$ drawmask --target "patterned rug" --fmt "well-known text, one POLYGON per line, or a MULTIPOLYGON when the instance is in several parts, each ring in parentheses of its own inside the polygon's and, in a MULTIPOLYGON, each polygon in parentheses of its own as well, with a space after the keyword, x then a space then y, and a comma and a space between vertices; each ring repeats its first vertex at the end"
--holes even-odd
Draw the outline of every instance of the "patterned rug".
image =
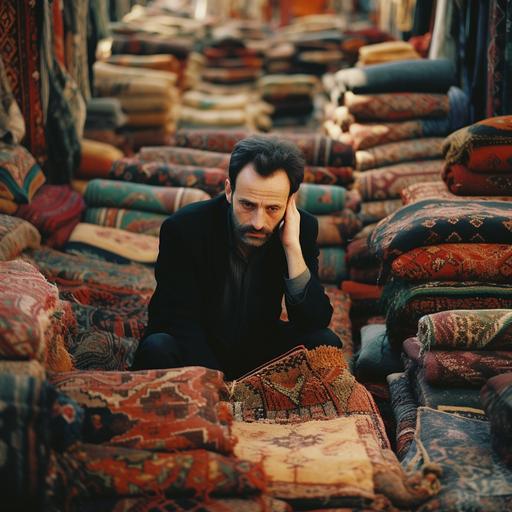
POLYGON ((93 254, 108 261, 120 263, 128 263, 133 262, 151 265, 157 261, 159 241, 158 237, 137 233, 133 233, 127 230, 84 223, 79 223, 72 232, 64 248, 65 252, 73 254, 93 254))
POLYGON ((24 249, 31 248, 37 248, 40 246, 41 236, 35 227, 27 221, 8 215, 0 214, 0 261, 4 261, 13 259, 19 256, 24 249))
POLYGON ((360 231, 362 227, 362 223, 358 215, 352 210, 347 208, 341 211, 326 215, 320 215, 316 216, 318 223, 318 231, 317 244, 320 246, 344 246, 356 233, 360 231))
POLYGON ((87 208, 83 220, 86 223, 109 227, 113 227, 132 232, 153 236, 159 236, 160 228, 162 224, 167 217, 166 215, 129 209, 100 207, 96 208, 87 208))
POLYGON ((416 428, 416 420, 418 404, 412 391, 408 372, 401 372, 388 375, 387 380, 389 388, 391 400, 391 404, 396 424, 396 451, 398 459, 401 460, 405 457, 414 439, 416 428))
POLYGON ((355 116, 358 121, 365 120, 371 120, 402 121, 412 119, 434 117, 446 117, 449 111, 449 98, 447 94, 407 93, 391 93, 385 94, 357 95, 349 91, 344 96, 344 103, 350 113, 355 116))
POLYGON ((379 258, 389 261, 410 250, 422 246, 446 243, 489 243, 512 244, 512 210, 507 203, 495 201, 457 201, 426 199, 406 206, 391 215, 385 222, 380 223, 370 237, 370 248, 379 258))
POLYGON ((409 140, 390 143, 363 150, 356 151, 355 156, 356 161, 355 168, 360 171, 396 164, 402 162, 424 160, 440 159, 441 155, 441 149, 444 139, 432 137, 430 138, 421 138, 413 140, 409 140))
POLYGON ((204 450, 191 450, 183 452, 169 453, 155 452, 111 446, 77 443, 58 457, 54 487, 53 491, 56 496, 56 504, 60 509, 65 504, 73 510, 84 500, 109 498, 166 496, 170 498, 194 498, 205 499, 210 496, 241 497, 260 494, 265 488, 266 478, 260 464, 240 460, 204 450))
POLYGON ((103 207, 124 208, 164 214, 171 214, 185 205, 211 198, 208 194, 200 190, 188 188, 178 188, 146 185, 142 184, 108 180, 97 179, 89 181, 84 197, 88 207, 103 207))
POLYGON ((223 168, 203 167, 147 160, 148 161, 136 158, 122 158, 114 163, 108 175, 108 179, 139 183, 150 185, 176 187, 185 187, 203 190, 212 196, 216 196, 224 190, 224 185, 227 174, 227 170, 223 168))
POLYGON ((477 195, 496 196, 508 196, 512 195, 512 171, 508 173, 485 173, 473 172, 463 165, 459 164, 448 164, 443 167, 442 177, 448 188, 453 194, 471 196, 477 195))
POLYGON ((417 338, 422 345, 424 352, 434 348, 446 348, 454 350, 512 350, 512 311, 508 309, 499 309, 481 310, 475 309, 473 310, 460 310, 444 311, 423 316, 419 321, 417 338))
POLYGON ((28 250, 23 253, 24 258, 32 263, 46 278, 60 286, 77 286, 84 284, 92 288, 109 292, 116 291, 127 293, 137 292, 150 296, 154 290, 156 285, 152 270, 139 264, 121 265, 102 261, 97 259, 71 255, 48 248, 43 248, 32 250, 28 250))
POLYGON ((356 191, 348 191, 343 187, 335 185, 325 185, 302 183, 299 189, 297 197, 297 206, 305 210, 314 215, 330 214, 347 208, 357 212, 360 209, 361 197, 356 191))
POLYGON ((425 474, 406 475, 392 451, 382 444, 382 423, 374 421, 378 416, 367 414, 352 414, 329 420, 282 424, 262 422, 250 423, 234 422, 233 431, 240 441, 235 448, 235 455, 254 461, 260 461, 269 479, 268 488, 271 495, 290 501, 297 510, 323 507, 384 509, 386 504, 391 510, 391 504, 402 507, 413 507, 436 493, 439 487, 435 473, 426 468, 425 474))
POLYGON ((220 372, 200 367, 189 367, 166 370, 150 370, 134 372, 85 371, 50 374, 50 380, 57 389, 76 401, 85 411, 83 438, 85 442, 96 443, 161 452, 173 452, 177 450, 205 449, 230 455, 236 440, 231 435, 230 416, 225 406, 219 404, 219 393, 223 387, 223 378, 220 372))
MULTIPOLYGON (((364 387, 355 381, 347 366, 342 351, 336 348, 323 346, 313 350, 308 350, 303 347, 298 347, 273 361, 228 385, 229 391, 229 398, 236 420, 251 421, 266 419, 277 421, 291 421, 328 418, 353 413, 378 414, 374 401, 364 387)), ((383 434, 383 444, 388 443, 383 434)))
POLYGON ((488 422, 465 418, 420 406, 418 410, 418 419, 415 440, 406 458, 403 462, 404 467, 415 469, 434 464, 439 466, 442 472, 440 477, 441 489, 438 495, 432 498, 415 510, 419 512, 434 511, 452 511, 499 512, 510 509, 512 505, 512 473, 492 450, 488 422))
POLYGON ((401 191, 408 186, 416 183, 425 182, 433 182, 440 179, 443 163, 441 160, 411 162, 404 163, 368 170, 362 173, 357 173, 356 178, 355 187, 360 191, 363 201, 365 201, 400 198, 401 191))
POLYGON ((424 283, 409 283, 401 281, 399 282, 392 282, 385 286, 383 293, 383 299, 386 315, 387 332, 391 344, 398 348, 405 339, 416 335, 419 321, 422 316, 449 310, 494 309, 512 309, 512 285, 502 284, 471 282, 436 281, 424 283))
POLYGON ((391 265, 392 276, 410 281, 477 281, 499 283, 508 283, 512 278, 512 246, 504 244, 479 244, 458 243, 454 244, 441 244, 415 248, 395 259, 391 265))

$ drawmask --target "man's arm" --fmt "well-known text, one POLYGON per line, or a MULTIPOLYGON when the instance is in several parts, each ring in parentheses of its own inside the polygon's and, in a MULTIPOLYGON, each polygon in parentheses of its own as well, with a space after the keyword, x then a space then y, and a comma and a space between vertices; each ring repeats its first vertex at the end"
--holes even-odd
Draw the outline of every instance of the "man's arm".
POLYGON ((157 285, 148 307, 148 325, 145 336, 157 332, 165 332, 174 336, 183 342, 186 359, 200 366, 219 369, 219 364, 208 343, 205 333, 198 320, 202 313, 200 299, 201 295, 196 273, 193 267, 192 245, 181 235, 178 223, 171 217, 165 221, 161 228, 159 253, 155 268, 155 274, 157 285))
POLYGON ((285 283, 287 292, 285 296, 289 320, 307 330, 314 330, 328 327, 332 314, 332 307, 326 294, 318 279, 318 260, 319 252, 316 242, 318 231, 318 224, 315 219, 311 217, 307 219, 308 223, 306 230, 301 234, 301 217, 295 202, 295 193, 290 198, 281 231, 281 239, 286 257, 288 269, 288 279, 285 283))

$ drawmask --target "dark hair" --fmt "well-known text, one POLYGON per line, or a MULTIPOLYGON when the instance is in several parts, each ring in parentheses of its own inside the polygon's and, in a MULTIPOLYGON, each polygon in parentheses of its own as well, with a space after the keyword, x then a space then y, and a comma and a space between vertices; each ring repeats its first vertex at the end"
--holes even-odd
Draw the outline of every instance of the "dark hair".
POLYGON ((235 190, 236 179, 239 173, 247 164, 252 163, 256 172, 262 176, 268 176, 277 170, 281 169, 285 171, 290 181, 290 194, 297 191, 304 177, 304 168, 305 162, 301 152, 296 145, 285 140, 281 140, 275 137, 261 136, 251 136, 240 141, 235 145, 230 159, 229 168, 229 176, 232 190, 235 190))

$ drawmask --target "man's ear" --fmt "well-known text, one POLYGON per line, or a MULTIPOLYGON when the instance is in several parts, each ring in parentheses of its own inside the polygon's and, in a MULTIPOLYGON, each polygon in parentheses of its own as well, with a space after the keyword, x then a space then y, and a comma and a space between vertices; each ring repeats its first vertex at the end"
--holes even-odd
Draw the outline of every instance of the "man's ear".
POLYGON ((226 178, 225 183, 225 193, 228 203, 231 203, 232 201, 232 191, 231 184, 229 178, 226 178))

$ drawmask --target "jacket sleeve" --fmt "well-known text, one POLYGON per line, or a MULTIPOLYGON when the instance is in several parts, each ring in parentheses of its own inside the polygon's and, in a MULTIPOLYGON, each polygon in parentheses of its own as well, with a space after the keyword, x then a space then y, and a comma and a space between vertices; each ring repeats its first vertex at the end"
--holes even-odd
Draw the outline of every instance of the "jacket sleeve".
POLYGON ((219 364, 208 343, 205 332, 197 319, 201 317, 201 297, 197 274, 194 269, 193 260, 193 248, 189 238, 184 236, 180 232, 180 227, 171 216, 163 224, 160 233, 160 239, 159 252, 155 268, 155 274, 157 285, 148 307, 148 325, 144 336, 157 332, 163 332, 173 335, 183 343, 183 348, 186 359, 198 365, 219 370, 219 364))
POLYGON ((289 320, 298 327, 307 331, 312 331, 325 328, 329 325, 332 315, 333 309, 323 287, 320 282, 318 276, 318 264, 319 250, 316 242, 318 233, 318 221, 312 216, 301 211, 301 232, 300 239, 303 256, 311 275, 310 279, 302 296, 302 298, 299 302, 286 300, 286 304, 289 320))

